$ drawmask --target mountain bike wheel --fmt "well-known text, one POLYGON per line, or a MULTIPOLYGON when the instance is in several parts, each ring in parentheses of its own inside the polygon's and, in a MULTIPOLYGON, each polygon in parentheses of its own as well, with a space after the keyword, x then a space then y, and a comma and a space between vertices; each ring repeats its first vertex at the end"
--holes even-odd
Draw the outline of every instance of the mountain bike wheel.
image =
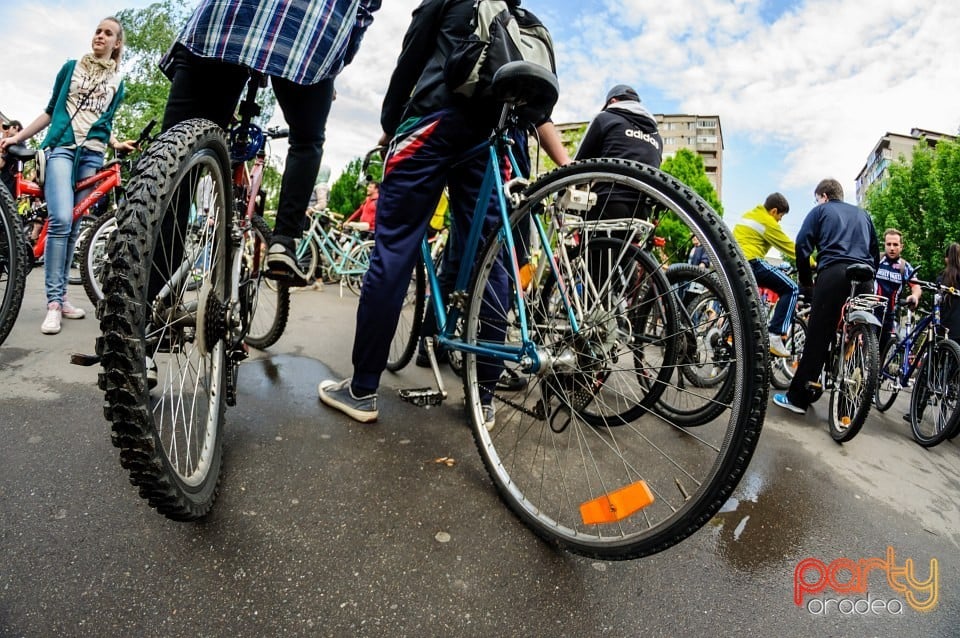
POLYGON ((425 297, 426 293, 425 270, 422 261, 418 259, 412 273, 403 302, 395 333, 390 345, 386 369, 392 372, 396 372, 408 365, 418 344, 425 311, 425 297))
POLYGON ((108 243, 117 226, 115 211, 104 212, 91 226, 76 250, 80 257, 80 278, 85 292, 92 303, 96 306, 97 302, 103 298, 102 286, 103 266, 108 254, 107 249, 108 243))
POLYGON ((874 398, 875 407, 879 412, 884 412, 892 406, 900 392, 900 382, 899 378, 904 356, 904 350, 898 347, 900 343, 896 337, 892 337, 887 343, 880 357, 881 366, 874 398))
POLYGON ((246 299, 247 306, 245 343, 254 348, 264 349, 274 344, 283 334, 289 317, 290 293, 288 285, 267 279, 263 275, 263 267, 272 236, 272 231, 262 217, 256 215, 251 218, 251 229, 244 241, 244 255, 241 279, 249 288, 246 299))
POLYGON ((31 257, 28 252, 28 245, 25 240, 14 200, 5 187, 0 184, 0 345, 4 342, 12 329, 21 307, 31 257))
POLYGON ((770 357, 771 367, 771 384, 774 388, 787 391, 794 376, 805 345, 806 333, 806 324, 804 320, 795 316, 791 323, 785 344, 786 349, 790 352, 790 357, 770 357))
POLYGON ((370 257, 374 244, 372 240, 361 242, 350 251, 345 264, 348 268, 350 272, 344 274, 343 278, 349 290, 359 297, 362 286, 362 281, 370 262, 370 257))
MULTIPOLYGON (((470 347, 497 343, 512 334, 511 312, 509 256, 503 252, 505 237, 510 233, 522 244, 528 234, 518 226, 532 213, 562 218, 561 229, 579 226, 601 236, 600 226, 581 221, 584 214, 601 223, 623 218, 638 223, 646 234, 666 220, 680 233, 696 234, 715 267, 721 303, 728 310, 736 392, 720 416, 694 430, 643 409, 636 410, 632 422, 621 424, 624 403, 637 408, 645 398, 634 356, 643 343, 634 322, 640 308, 655 297, 630 294, 639 290, 656 290, 654 271, 645 272, 637 287, 608 285, 620 273, 638 272, 631 251, 623 251, 596 271, 588 249, 581 252, 591 279, 581 292, 567 270, 552 274, 571 306, 537 317, 535 307, 529 309, 528 327, 535 348, 526 353, 526 388, 507 394, 492 387, 501 367, 488 358, 467 351, 464 356, 464 386, 467 411, 480 456, 502 500, 537 535, 574 552, 602 559, 630 559, 662 551, 697 531, 718 511, 741 479, 758 440, 767 403, 766 330, 752 273, 724 223, 698 195, 659 170, 627 161, 606 159, 577 162, 550 172, 527 188, 510 222, 519 232, 491 234, 482 250, 468 296, 463 338, 470 347), (612 405, 614 417, 609 423, 594 419, 612 405)), ((663 253, 651 251, 660 266, 683 259, 682 249, 668 242, 663 253)), ((546 265, 547 270, 564 269, 564 238, 551 245, 560 256, 546 265)), ((678 362, 677 356, 656 363, 669 375, 678 362)))
POLYGON ((677 369, 668 386, 652 408, 653 412, 682 427, 696 427, 710 422, 728 409, 735 379, 730 333, 726 325, 729 321, 729 313, 720 301, 722 293, 711 272, 686 264, 673 264, 665 271, 673 292, 678 298, 679 320, 677 369))
POLYGON ((934 447, 952 435, 958 423, 958 407, 960 395, 960 346, 948 339, 939 339, 931 346, 925 349, 911 398, 910 413, 911 428, 915 441, 923 447, 934 447))
POLYGON ((104 273, 104 299, 98 306, 102 335, 96 342, 104 370, 98 382, 105 395, 104 415, 112 424, 112 442, 120 451, 121 463, 144 498, 161 513, 174 520, 194 520, 208 514, 218 494, 222 460, 222 432, 225 407, 232 399, 236 363, 227 357, 239 347, 238 313, 229 301, 232 273, 231 223, 233 202, 229 155, 222 130, 211 122, 192 118, 161 134, 140 158, 137 175, 130 180, 125 204, 118 212, 112 251, 104 273), (204 223, 189 223, 191 204, 196 201, 198 184, 209 176, 212 184, 212 205, 204 223))
POLYGON ((857 435, 865 421, 874 398, 879 372, 877 337, 873 328, 866 324, 850 324, 846 342, 841 346, 842 351, 836 355, 837 364, 829 401, 829 427, 832 438, 839 443, 847 442, 857 435))

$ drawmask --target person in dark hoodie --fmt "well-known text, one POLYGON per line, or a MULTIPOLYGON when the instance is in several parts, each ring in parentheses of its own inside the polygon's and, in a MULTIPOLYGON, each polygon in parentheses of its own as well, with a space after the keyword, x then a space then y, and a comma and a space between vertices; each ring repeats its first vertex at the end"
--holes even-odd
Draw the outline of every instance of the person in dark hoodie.
POLYGON ((607 157, 628 159, 659 168, 662 158, 662 141, 655 118, 642 104, 636 90, 626 85, 620 84, 613 87, 608 93, 603 109, 590 123, 578 149, 576 159, 607 157))
MULTIPOLYGON (((662 141, 655 118, 641 103, 638 93, 628 85, 618 84, 608 91, 603 108, 590 123, 581 141, 575 159, 580 160, 595 158, 615 158, 628 159, 659 168, 662 160, 662 141)), ((602 216, 606 219, 615 218, 629 218, 637 215, 635 190, 621 189, 620 198, 624 201, 618 201, 618 188, 610 185, 599 185, 595 191, 604 203, 602 216)), ((588 218, 593 218, 594 214, 588 213, 588 218)))

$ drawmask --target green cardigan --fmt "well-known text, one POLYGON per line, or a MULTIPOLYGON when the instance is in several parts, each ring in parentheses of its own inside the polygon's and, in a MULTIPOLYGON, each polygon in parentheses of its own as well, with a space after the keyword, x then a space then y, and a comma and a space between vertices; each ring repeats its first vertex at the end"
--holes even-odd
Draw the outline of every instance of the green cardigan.
MULTIPOLYGON (((63 66, 57 76, 51 98, 46 108, 45 112, 51 116, 51 121, 47 134, 42 143, 40 148, 49 148, 76 145, 71 116, 67 113, 66 103, 70 87, 70 83, 76 64, 78 60, 69 60, 63 66)), ((122 80, 119 84, 115 95, 108 109, 95 121, 87 135, 87 139, 94 139, 102 141, 105 145, 109 146, 114 116, 124 94, 124 84, 122 80)))

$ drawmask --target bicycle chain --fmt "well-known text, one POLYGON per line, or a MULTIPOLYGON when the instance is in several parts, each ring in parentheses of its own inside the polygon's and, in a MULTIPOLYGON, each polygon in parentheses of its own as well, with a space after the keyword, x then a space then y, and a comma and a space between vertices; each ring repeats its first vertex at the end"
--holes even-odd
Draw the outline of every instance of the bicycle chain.
MULTIPOLYGON (((499 394, 487 387, 479 385, 477 386, 481 390, 489 391, 492 397, 509 406, 527 415, 539 420, 543 420, 546 418, 545 411, 538 413, 499 394)), ((540 400, 537 405, 542 408, 544 403, 540 400)))

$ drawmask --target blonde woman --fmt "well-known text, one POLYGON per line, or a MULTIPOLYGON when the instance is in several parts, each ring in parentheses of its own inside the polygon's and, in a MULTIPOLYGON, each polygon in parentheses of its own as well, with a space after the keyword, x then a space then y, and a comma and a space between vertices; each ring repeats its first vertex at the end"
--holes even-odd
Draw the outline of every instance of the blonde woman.
POLYGON ((92 175, 102 167, 106 147, 126 151, 135 149, 131 142, 119 142, 112 133, 113 119, 124 92, 119 66, 124 40, 123 27, 115 17, 107 17, 99 23, 92 38, 91 51, 78 60, 67 60, 57 75, 50 100, 44 112, 17 134, 0 141, 0 150, 12 144, 21 143, 49 126, 41 146, 46 152, 46 177, 44 191, 50 221, 44 257, 47 312, 40 331, 45 334, 58 334, 61 329, 61 318, 82 319, 86 311, 70 303, 66 296, 69 269, 75 246, 78 228, 73 222, 73 207, 88 193, 73 191, 76 181, 92 175))

